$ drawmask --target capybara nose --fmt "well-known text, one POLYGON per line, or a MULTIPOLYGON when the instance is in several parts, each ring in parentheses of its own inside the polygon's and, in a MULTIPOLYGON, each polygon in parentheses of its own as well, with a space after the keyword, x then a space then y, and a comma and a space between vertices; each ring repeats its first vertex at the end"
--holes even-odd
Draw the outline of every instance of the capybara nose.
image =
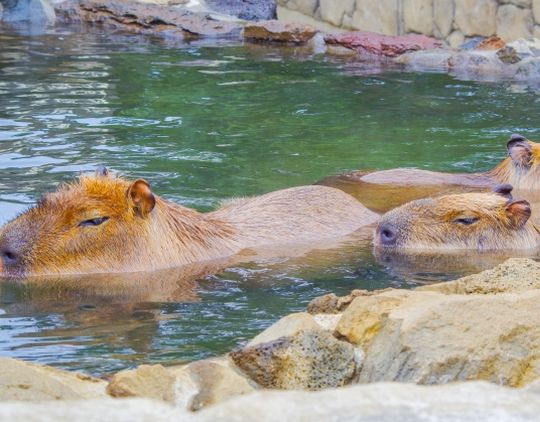
POLYGON ((17 253, 13 250, 9 248, 3 248, 1 249, 0 250, 0 255, 3 262, 3 266, 12 266, 17 265, 20 261, 20 257, 18 253, 17 253))
POLYGON ((393 246, 396 244, 397 236, 397 231, 390 223, 384 223, 379 226, 377 231, 379 238, 381 244, 385 246, 393 246))

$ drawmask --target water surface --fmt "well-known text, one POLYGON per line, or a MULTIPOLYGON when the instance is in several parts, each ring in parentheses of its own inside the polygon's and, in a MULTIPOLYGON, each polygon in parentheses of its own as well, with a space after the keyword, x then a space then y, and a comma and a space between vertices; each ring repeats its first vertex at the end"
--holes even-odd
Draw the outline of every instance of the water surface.
MULTIPOLYGON (((205 212, 227 197, 260 194, 282 188, 313 183, 329 175, 361 168, 380 169, 405 166, 447 171, 480 171, 488 169, 504 157, 506 139, 515 131, 535 139, 540 131, 537 116, 540 100, 533 90, 508 83, 480 83, 457 80, 443 74, 390 73, 373 76, 349 61, 309 55, 299 50, 209 43, 175 44, 143 37, 104 34, 96 30, 81 33, 71 28, 51 30, 41 35, 29 36, 0 27, 0 225, 34 203, 40 194, 103 163, 124 176, 148 179, 157 194, 205 212)), ((417 257, 373 257, 368 235, 355 238, 338 249, 314 251, 302 257, 265 259, 229 266, 213 275, 200 268, 187 275, 182 270, 134 276, 131 284, 116 275, 19 284, 0 283, 0 354, 100 374, 143 363, 184 361, 223 353, 291 311, 303 310, 311 298, 330 292, 344 294, 355 288, 411 287, 419 283, 445 280, 493 266, 505 256, 417 257)))

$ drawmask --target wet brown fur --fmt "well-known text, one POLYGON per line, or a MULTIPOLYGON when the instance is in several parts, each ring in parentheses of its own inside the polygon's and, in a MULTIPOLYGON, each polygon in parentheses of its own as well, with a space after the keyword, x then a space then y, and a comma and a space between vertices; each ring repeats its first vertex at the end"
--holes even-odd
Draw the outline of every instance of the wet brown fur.
POLYGON ((416 200, 403 205, 385 214, 378 225, 375 240, 375 245, 382 248, 386 247, 381 240, 381 230, 386 227, 397 232, 397 239, 392 248, 398 250, 404 249, 424 250, 465 249, 488 250, 519 249, 529 249, 537 247, 540 241, 539 230, 530 217, 529 204, 525 201, 513 201, 496 193, 466 193, 416 200), (463 224, 464 219, 478 219, 472 225, 463 224))
POLYGON ((21 263, 14 266, 4 265, 1 274, 8 276, 144 271, 171 267, 230 256, 245 248, 299 242, 317 242, 323 239, 345 236, 364 225, 374 223, 379 217, 368 210, 352 197, 336 189, 320 186, 309 186, 287 189, 248 199, 234 201, 213 212, 202 213, 154 196, 145 181, 130 182, 121 178, 92 176, 82 176, 78 181, 61 186, 56 192, 46 194, 38 204, 0 229, 0 248, 14 250, 21 258, 21 263), (80 227, 82 221, 109 216, 108 221, 95 227, 80 227), (130 196, 135 189, 138 195, 130 196))

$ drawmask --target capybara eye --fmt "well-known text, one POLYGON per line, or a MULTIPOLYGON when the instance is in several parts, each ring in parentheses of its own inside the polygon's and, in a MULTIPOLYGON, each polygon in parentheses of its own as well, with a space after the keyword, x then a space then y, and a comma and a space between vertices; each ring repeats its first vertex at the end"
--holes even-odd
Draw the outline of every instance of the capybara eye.
POLYGON ((87 220, 81 222, 78 226, 81 227, 97 226, 103 223, 109 219, 109 217, 98 217, 100 218, 96 218, 87 220))
POLYGON ((477 222, 480 219, 477 217, 467 217, 463 218, 459 218, 453 221, 456 223, 464 225, 471 225, 477 222))

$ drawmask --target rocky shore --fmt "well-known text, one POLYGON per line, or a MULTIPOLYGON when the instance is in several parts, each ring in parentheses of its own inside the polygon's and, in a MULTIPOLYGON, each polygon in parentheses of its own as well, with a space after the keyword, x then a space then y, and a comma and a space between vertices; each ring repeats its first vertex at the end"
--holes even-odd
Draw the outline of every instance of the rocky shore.
POLYGON ((356 290, 344 298, 329 294, 311 301, 306 312, 287 315, 244 345, 224 356, 177 366, 146 365, 116 373, 108 381, 7 358, 0 359, 0 419, 47 421, 66 414, 72 420, 88 420, 88 414, 107 416, 107 420, 171 420, 178 417, 197 420, 245 420, 248 416, 257 420, 314 420, 350 418, 357 420, 389 420, 399 416, 399 420, 456 420, 535 420, 540 409, 540 269, 540 263, 529 259, 511 259, 493 269, 450 282, 420 287, 413 290, 387 289, 373 292, 356 290))

